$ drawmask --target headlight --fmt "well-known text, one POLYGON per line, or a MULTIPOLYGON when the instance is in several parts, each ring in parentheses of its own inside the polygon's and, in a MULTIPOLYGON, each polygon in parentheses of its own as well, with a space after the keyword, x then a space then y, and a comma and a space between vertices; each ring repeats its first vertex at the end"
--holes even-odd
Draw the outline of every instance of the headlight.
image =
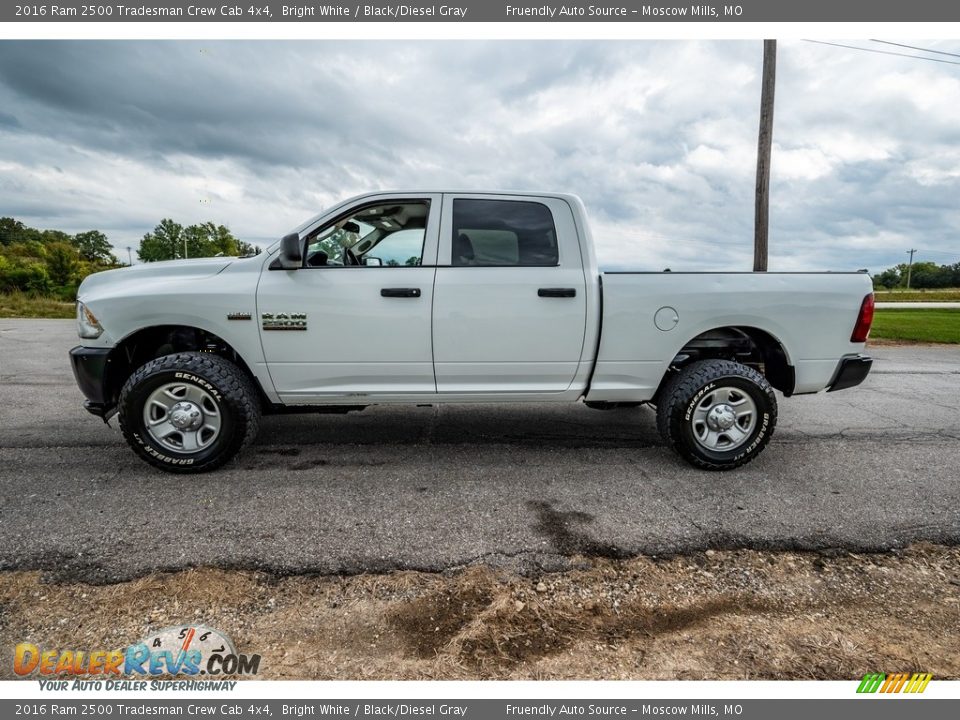
POLYGON ((82 302, 77 302, 77 319, 78 333, 79 337, 84 338, 93 339, 98 337, 103 333, 103 329, 96 318, 82 302))

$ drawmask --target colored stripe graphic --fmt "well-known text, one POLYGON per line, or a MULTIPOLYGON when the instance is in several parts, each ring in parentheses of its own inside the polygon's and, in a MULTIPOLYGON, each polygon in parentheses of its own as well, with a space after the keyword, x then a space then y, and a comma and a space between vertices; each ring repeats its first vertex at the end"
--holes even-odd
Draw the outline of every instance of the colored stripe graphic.
POLYGON ((932 678, 932 673, 895 673, 888 675, 881 673, 866 673, 856 691, 858 693, 880 693, 884 694, 905 693, 915 694, 923 693, 932 678))
POLYGON ((885 678, 884 673, 866 673, 863 678, 860 685, 857 689, 857 693, 875 693, 885 678))
POLYGON ((932 675, 928 673, 915 673, 912 677, 910 682, 904 692, 911 693, 922 693, 932 678, 932 675))

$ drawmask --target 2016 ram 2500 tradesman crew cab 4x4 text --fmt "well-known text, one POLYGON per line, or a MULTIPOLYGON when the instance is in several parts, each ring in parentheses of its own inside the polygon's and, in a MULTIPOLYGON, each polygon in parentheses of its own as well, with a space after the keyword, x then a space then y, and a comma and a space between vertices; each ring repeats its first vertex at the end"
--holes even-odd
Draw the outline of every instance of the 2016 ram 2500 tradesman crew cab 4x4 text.
POLYGON ((720 470, 737 467, 756 457, 770 440, 777 420, 776 388, 785 396, 846 388, 862 382, 872 362, 863 352, 874 308, 870 278, 865 273, 761 273, 599 272, 582 201, 569 194, 390 192, 355 197, 314 218, 258 256, 151 263, 90 275, 79 288, 77 314, 82 345, 70 351, 74 371, 90 412, 105 418, 118 413, 123 434, 138 455, 151 464, 173 472, 198 472, 220 467, 256 436, 262 413, 293 410, 342 412, 381 403, 577 402, 599 409, 652 403, 663 439, 695 467, 720 470))

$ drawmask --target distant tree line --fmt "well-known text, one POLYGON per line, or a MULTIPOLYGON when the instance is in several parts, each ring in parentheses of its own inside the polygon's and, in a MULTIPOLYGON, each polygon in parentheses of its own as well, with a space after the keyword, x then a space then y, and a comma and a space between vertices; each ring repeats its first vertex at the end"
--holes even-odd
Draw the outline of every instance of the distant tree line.
MULTIPOLYGON (((922 289, 945 288, 953 288, 960 287, 960 263, 955 263, 951 265, 938 265, 932 262, 914 262, 909 271, 911 288, 922 289)), ((887 289, 902 288, 907 287, 908 266, 905 262, 873 276, 874 287, 887 289)))
POLYGON ((258 247, 235 238, 227 227, 209 222, 185 227, 170 219, 164 219, 150 232, 146 233, 141 241, 137 254, 139 259, 144 262, 189 258, 223 256, 230 257, 254 255, 261 251, 258 247))
POLYGON ((66 299, 74 299, 78 285, 88 274, 120 266, 106 235, 96 229, 71 235, 57 230, 37 230, 9 217, 1 217, 0 222, 0 292, 19 291, 57 296, 66 299))
MULTIPOLYGON (((90 230, 72 235, 58 230, 41 230, 29 227, 12 217, 1 217, 0 222, 0 292, 22 292, 55 296, 65 300, 75 299, 78 286, 83 279, 93 273, 121 266, 106 235, 98 230, 90 230)), ((163 219, 152 232, 145 233, 137 256, 143 262, 184 258, 185 251, 188 257, 239 256, 259 253, 259 248, 235 238, 225 226, 209 222, 185 227, 169 219, 163 219)))

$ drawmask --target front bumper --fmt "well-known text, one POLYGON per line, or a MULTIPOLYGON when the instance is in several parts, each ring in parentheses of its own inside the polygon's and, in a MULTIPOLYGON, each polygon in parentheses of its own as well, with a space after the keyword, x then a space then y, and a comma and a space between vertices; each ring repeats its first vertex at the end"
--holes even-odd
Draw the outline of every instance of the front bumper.
POLYGON ((872 358, 864 355, 845 357, 840 362, 832 380, 828 387, 828 392, 845 389, 859 385, 867 376, 872 366, 872 358))
POLYGON ((78 346, 70 350, 69 354, 74 375, 79 388, 86 398, 84 408, 98 417, 105 418, 112 413, 114 407, 112 398, 108 397, 105 380, 107 367, 109 360, 110 348, 90 348, 78 346))

